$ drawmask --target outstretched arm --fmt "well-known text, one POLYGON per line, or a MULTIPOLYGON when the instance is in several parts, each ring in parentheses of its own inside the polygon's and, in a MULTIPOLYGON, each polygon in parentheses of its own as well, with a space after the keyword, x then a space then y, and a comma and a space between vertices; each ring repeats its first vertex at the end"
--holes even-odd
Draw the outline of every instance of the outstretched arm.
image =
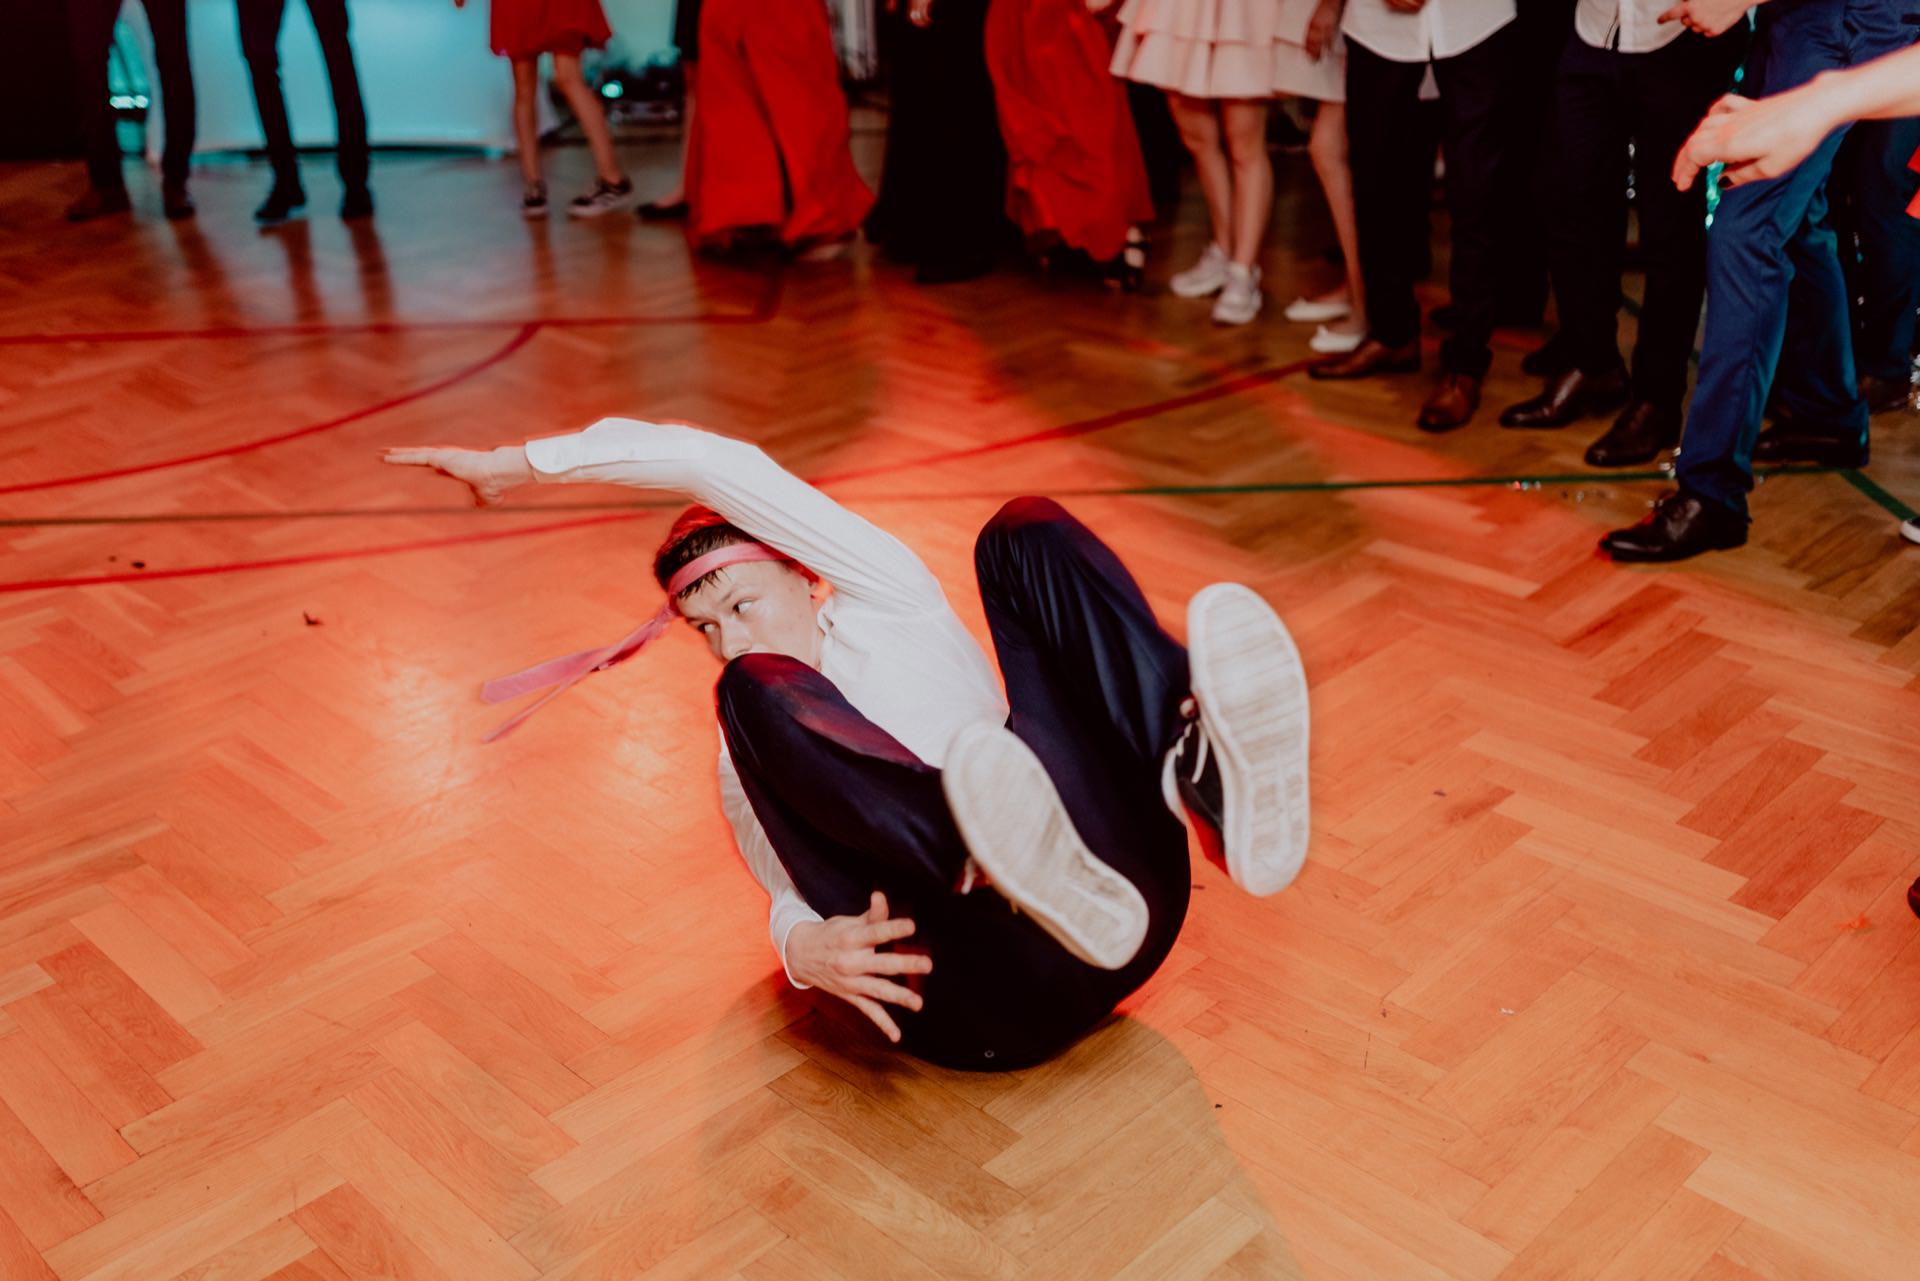
POLYGON ((483 451, 446 448, 391 449, 384 456, 389 463, 432 467, 467 484, 482 506, 501 501, 512 488, 529 483, 606 483, 679 492, 718 511, 729 522, 821 575, 847 596, 883 606, 911 610, 945 607, 944 592, 919 558, 895 538, 778 466, 758 446, 687 425, 608 417, 581 432, 483 451))
POLYGON ((1672 178, 1682 190, 1690 187, 1700 171, 1712 163, 1724 163, 1723 181, 1731 185, 1781 176, 1800 164, 1832 130, 1857 120, 1920 115, 1920 45, 1844 70, 1825 72, 1795 89, 1757 100, 1729 95, 1718 101, 1680 149, 1672 178))

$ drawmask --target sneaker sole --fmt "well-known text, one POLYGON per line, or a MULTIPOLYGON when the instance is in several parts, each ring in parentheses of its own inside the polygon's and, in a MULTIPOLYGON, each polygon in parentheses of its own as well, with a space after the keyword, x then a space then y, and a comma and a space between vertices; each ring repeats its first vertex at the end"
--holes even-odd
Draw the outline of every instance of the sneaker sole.
POLYGON ((1218 583, 1201 590, 1188 606, 1188 621, 1192 684, 1203 727, 1218 757, 1222 788, 1222 846, 1230 875, 1244 890, 1259 896, 1274 894, 1294 881, 1304 861, 1310 837, 1308 770, 1309 706, 1305 676, 1296 646, 1272 608, 1253 591, 1239 584, 1218 583))
POLYGON ((951 812, 971 855, 991 879, 993 888, 1026 913, 1077 958, 1095 967, 1117 971, 1134 958, 1146 938, 1148 906, 1134 885, 1094 856, 1077 833, 1043 764, 1017 736, 1003 727, 981 724, 962 730, 950 748, 941 778, 951 812))
POLYGON ((630 195, 612 203, 592 206, 582 209, 568 205, 568 217, 588 219, 606 216, 610 214, 627 211, 635 207, 639 201, 637 195, 630 195))

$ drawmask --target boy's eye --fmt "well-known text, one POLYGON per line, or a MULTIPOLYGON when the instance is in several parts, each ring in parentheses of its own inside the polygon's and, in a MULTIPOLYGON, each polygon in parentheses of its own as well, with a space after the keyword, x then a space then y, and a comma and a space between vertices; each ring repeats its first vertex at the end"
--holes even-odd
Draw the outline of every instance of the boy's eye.
POLYGON ((750 598, 735 603, 733 607, 735 614, 746 612, 748 608, 757 603, 754 599, 750 598))

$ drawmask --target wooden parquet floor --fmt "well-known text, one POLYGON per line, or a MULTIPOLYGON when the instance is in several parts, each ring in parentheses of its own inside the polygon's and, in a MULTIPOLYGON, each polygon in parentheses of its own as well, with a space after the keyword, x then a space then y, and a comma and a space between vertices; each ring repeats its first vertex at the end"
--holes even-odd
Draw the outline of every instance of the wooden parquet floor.
MULTIPOLYGON (((1848 1281, 1913 1277, 1920 1252, 1920 928, 1902 898, 1920 867, 1920 561, 1884 511, 1841 475, 1780 476, 1758 492, 1754 546, 1673 570, 1635 572, 1594 558, 1595 536, 1642 509, 1652 483, 1353 485, 1571 473, 1593 432, 1503 433, 1492 413, 1531 390, 1516 368, 1531 335, 1506 335, 1479 424, 1438 441, 1411 428, 1424 380, 1321 387, 1290 373, 1307 335, 1275 317, 1229 332, 1162 291, 1130 299, 1017 271, 937 291, 872 258, 771 270, 690 260, 676 232, 632 223, 522 225, 510 165, 418 156, 381 160, 376 224, 350 232, 330 216, 331 175, 313 166, 314 217, 263 235, 246 218, 264 171, 212 164, 197 176, 198 222, 59 226, 71 170, 0 169, 0 924, 0 1273, 9 1281, 631 1278, 784 1281, 1361 1278, 1848 1281), (1274 600, 1299 637, 1314 691, 1315 846, 1295 888, 1254 902, 1202 860, 1183 944, 1122 1015, 1056 1063, 1010 1076, 963 1076, 892 1057, 846 1018, 785 987, 764 936, 764 900, 729 847, 711 782, 710 661, 684 638, 569 695, 510 741, 484 748, 480 679, 621 631, 656 604, 644 559, 667 514, 627 493, 566 489, 496 513, 462 508, 446 482, 376 464, 391 443, 489 444, 572 428, 608 411, 694 419, 755 439, 918 547, 981 626, 965 574, 973 532, 1004 496, 1057 492, 1119 548, 1168 620, 1206 580, 1242 578, 1274 600)), ((1327 284, 1308 168, 1283 157, 1271 298, 1327 284)), ((1876 422, 1874 480, 1920 501, 1914 420, 1876 422)), ((1159 238, 1157 280, 1204 235, 1191 204, 1159 238)), ((666 147, 631 152, 643 182, 662 182, 666 147)), ((572 153, 554 158, 559 191, 583 175, 572 153)))

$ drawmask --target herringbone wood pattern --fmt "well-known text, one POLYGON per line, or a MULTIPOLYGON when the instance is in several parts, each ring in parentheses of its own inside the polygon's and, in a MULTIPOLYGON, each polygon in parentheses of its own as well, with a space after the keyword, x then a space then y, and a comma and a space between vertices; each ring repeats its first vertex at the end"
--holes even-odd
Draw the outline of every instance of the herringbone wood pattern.
MULTIPOLYGON (((1783 477, 1758 494, 1755 547, 1674 571, 1628 572, 1592 557, 1596 534, 1641 509, 1647 486, 1398 488, 1069 499, 1126 557, 1167 619, 1206 580, 1243 578, 1273 598, 1299 637, 1314 688, 1315 849, 1294 889, 1254 902, 1196 859, 1196 906, 1181 948, 1124 1015, 1053 1065, 975 1078, 892 1058, 855 1024, 785 988, 763 934, 763 899, 731 852, 713 798, 708 660, 683 638, 571 694, 511 741, 483 748, 479 679, 622 631, 655 604, 643 562, 665 512, 468 513, 443 482, 375 465, 384 444, 518 440, 615 412, 693 418, 758 440, 806 476, 852 475, 835 490, 920 548, 978 626, 965 574, 973 529, 1012 493, 1572 471, 1590 433, 1502 433, 1492 410, 1525 392, 1511 335, 1475 428, 1439 441, 1411 430, 1423 380, 1340 387, 1256 376, 1305 354, 1281 321, 1217 332, 1197 306, 1020 275, 925 291, 868 257, 785 272, 690 262, 673 232, 607 224, 522 226, 505 166, 422 158, 382 164, 378 226, 349 234, 326 215, 262 236, 244 218, 265 177, 245 166, 206 169, 198 224, 55 225, 65 174, 0 172, 7 334, 118 334, 116 340, 0 347, 0 483, 7 583, 103 576, 114 581, 0 593, 0 1274, 18 1279, 495 1278, 1563 1278, 1908 1278, 1920 1231, 1920 929, 1901 897, 1920 865, 1920 557, 1897 549, 1890 519, 1838 476, 1783 477), (309 427, 325 429, 228 457, 68 486, 35 483, 218 451, 309 427)), ((1286 160, 1273 293, 1324 284, 1307 167, 1286 160)), ((1920 495, 1910 421, 1881 420, 1875 477, 1920 495)), ((1155 254, 1160 276, 1203 235, 1190 206, 1155 254)), ((632 501, 576 489, 526 504, 632 501)))

